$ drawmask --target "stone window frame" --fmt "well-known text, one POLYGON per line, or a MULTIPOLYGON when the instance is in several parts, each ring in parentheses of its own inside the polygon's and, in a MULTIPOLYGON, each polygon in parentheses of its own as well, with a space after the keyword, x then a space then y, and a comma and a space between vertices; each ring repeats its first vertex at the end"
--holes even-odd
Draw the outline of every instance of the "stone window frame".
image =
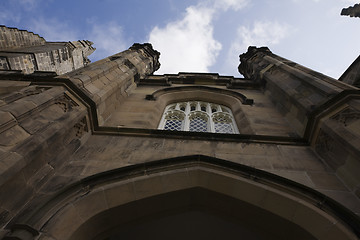
POLYGON ((230 108, 220 104, 211 102, 196 100, 192 100, 188 101, 181 101, 169 104, 166 106, 157 129, 175 131, 182 131, 205 132, 216 133, 239 134, 239 131, 234 117, 230 108), (201 121, 202 120, 196 122, 192 119, 202 119, 206 124, 206 131, 201 121), (223 125, 227 124, 227 126, 223 125))

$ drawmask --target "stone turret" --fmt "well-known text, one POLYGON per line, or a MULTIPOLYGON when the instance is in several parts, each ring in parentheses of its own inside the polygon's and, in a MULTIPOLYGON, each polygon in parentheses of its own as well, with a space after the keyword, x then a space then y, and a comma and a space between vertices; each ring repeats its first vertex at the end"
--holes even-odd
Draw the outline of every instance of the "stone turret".
POLYGON ((143 44, 136 43, 127 50, 111 56, 91 64, 85 67, 61 76, 63 78, 68 78, 88 95, 97 105, 98 119, 94 119, 101 125, 111 116, 117 105, 131 93, 139 79, 151 74, 157 70, 160 67, 159 58, 160 53, 153 49, 151 45, 147 43, 143 44))
MULTIPOLYGON (((292 126, 296 128, 298 134, 309 142, 314 151, 327 163, 355 194, 360 195, 360 181, 359 174, 360 166, 359 162, 360 156, 359 148, 360 144, 360 89, 349 84, 357 75, 346 77, 351 71, 343 76, 339 81, 280 57, 274 54, 266 47, 259 48, 249 47, 248 52, 240 55, 241 63, 238 70, 245 76, 260 84, 265 92, 275 104, 277 108, 292 126)), ((358 60, 348 69, 353 69, 355 73, 358 68, 358 60)))
POLYGON ((265 91, 276 104, 279 111, 282 112, 295 128, 300 136, 304 135, 310 113, 336 95, 345 90, 358 89, 354 87, 336 80, 323 74, 312 70, 274 54, 266 47, 257 48, 255 47, 249 47, 248 52, 240 55, 240 59, 239 72, 246 77, 261 84, 265 91))
POLYGON ((341 15, 347 15, 351 17, 360 17, 360 4, 356 4, 353 6, 351 6, 347 8, 343 8, 341 12, 341 15))
MULTIPOLYGON (((1 196, 0 205, 0 226, 2 227, 7 224, 9 220, 19 212, 33 196, 66 161, 75 151, 85 143, 91 134, 112 112, 131 92, 140 78, 144 78, 159 68, 159 53, 149 44, 134 44, 130 49, 60 76, 46 72, 36 72, 32 74, 25 75, 17 71, 0 71, 0 157, 1 161, 0 192, 8 194, 1 196), (89 106, 94 107, 98 117, 89 114, 89 106), (31 86, 30 82, 36 84, 31 86)), ((79 55, 85 59, 86 54, 93 51, 92 43, 88 41, 79 41, 63 44, 65 50, 72 53, 80 48, 79 55)), ((23 239, 32 239, 34 232, 28 229, 15 229, 10 238, 23 239)), ((40 48, 57 47, 63 43, 47 43, 35 47, 40 48)), ((4 233, 0 228, 0 239, 4 233)), ((58 61, 63 62, 62 54, 58 61)), ((73 55, 71 59, 76 59, 73 55)))

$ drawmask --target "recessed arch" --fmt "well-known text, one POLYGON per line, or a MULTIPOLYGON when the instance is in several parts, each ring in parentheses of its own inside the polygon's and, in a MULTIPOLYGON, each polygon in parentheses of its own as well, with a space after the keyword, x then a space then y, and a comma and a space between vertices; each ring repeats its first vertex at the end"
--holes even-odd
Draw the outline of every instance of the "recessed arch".
MULTIPOLYGON (((210 102, 220 104, 230 108, 234 116, 234 118, 238 128, 242 134, 253 134, 254 132, 251 128, 251 124, 245 115, 242 109, 242 105, 253 105, 253 100, 248 98, 244 95, 238 92, 226 89, 204 86, 183 86, 181 87, 174 87, 164 88, 156 91, 151 94, 146 96, 146 99, 153 100, 157 102, 157 109, 162 110, 161 113, 162 113, 167 105, 177 102, 195 101, 199 101, 210 102)), ((161 116, 157 116, 157 126, 161 120, 161 116)))
POLYGON ((139 200, 106 210, 88 220, 87 222, 79 227, 70 238, 71 240, 88 239, 96 240, 119 239, 127 240, 148 238, 161 240, 170 239, 223 239, 232 240, 239 239, 239 236, 248 240, 286 240, 290 239, 295 240, 315 240, 316 238, 300 227, 260 208, 220 193, 201 187, 194 187, 173 191, 139 200), (99 226, 98 230, 92 227, 99 226), (106 222, 107 224, 100 224, 106 222))
MULTIPOLYGON (((53 239, 99 239, 115 235, 125 227, 143 223, 147 219, 154 221, 161 218, 174 216, 188 212, 183 210, 194 210, 212 214, 228 221, 232 224, 237 224, 245 230, 257 229, 280 239, 297 239, 296 236, 305 236, 309 239, 357 239, 356 234, 359 230, 359 223, 358 218, 345 211, 340 205, 316 191, 269 173, 246 166, 210 157, 196 155, 191 156, 160 160, 122 168, 94 175, 68 187, 41 207, 24 222, 40 232, 44 236, 49 236, 53 239), (297 233, 295 237, 290 234, 297 233), (293 230, 288 233, 287 229, 293 230)), ((269 240, 274 238, 263 238, 269 240)))
POLYGON ((156 91, 150 95, 146 95, 146 99, 151 100, 155 100, 161 96, 165 94, 180 92, 191 92, 195 90, 200 91, 205 91, 211 93, 216 93, 231 96, 237 98, 243 104, 248 105, 252 105, 253 103, 253 99, 249 99, 244 95, 238 92, 237 92, 230 90, 212 87, 204 86, 183 86, 179 87, 174 87, 164 88, 156 91))

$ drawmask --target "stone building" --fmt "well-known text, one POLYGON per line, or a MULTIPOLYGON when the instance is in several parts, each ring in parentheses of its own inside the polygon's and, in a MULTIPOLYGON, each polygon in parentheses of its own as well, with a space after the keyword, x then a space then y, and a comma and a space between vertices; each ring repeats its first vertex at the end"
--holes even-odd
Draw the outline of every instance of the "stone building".
POLYGON ((360 4, 356 4, 353 6, 351 6, 347 8, 343 8, 341 12, 341 16, 342 15, 348 16, 347 15, 351 17, 360 17, 360 4))
MULTIPOLYGON (((208 73, 153 74, 159 67, 159 53, 149 44, 135 44, 127 50, 79 68, 73 66, 59 72, 50 58, 43 58, 44 69, 34 68, 34 73, 21 64, 21 68, 2 68, 0 75, 0 239, 40 240, 91 239, 98 240, 131 239, 252 239, 306 239, 347 240, 360 238, 360 174, 360 91, 358 87, 329 77, 274 54, 266 47, 249 47, 248 51, 240 56, 239 71, 246 77, 240 78, 208 73)), ((36 53, 31 51, 35 48, 26 43, 22 57, 35 55, 38 51, 49 57, 49 46, 69 46, 74 43, 47 43, 35 36, 36 53)), ((93 49, 87 44, 81 50, 84 57, 93 49)), ((2 45, 2 53, 14 51, 2 45)))
POLYGON ((84 40, 69 42, 48 42, 37 34, 24 30, 20 30, 16 28, 9 28, 0 24, 0 70, 21 70, 27 74, 32 73, 35 71, 52 71, 61 74, 75 70, 86 65, 90 62, 87 57, 96 49, 92 47, 92 42, 84 40))

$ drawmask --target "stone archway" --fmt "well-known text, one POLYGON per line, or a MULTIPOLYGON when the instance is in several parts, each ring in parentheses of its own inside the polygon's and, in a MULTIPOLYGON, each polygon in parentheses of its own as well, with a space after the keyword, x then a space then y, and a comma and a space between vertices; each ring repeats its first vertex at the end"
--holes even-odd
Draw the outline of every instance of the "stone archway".
POLYGON ((141 239, 145 238, 161 240, 170 239, 176 240, 185 239, 239 239, 256 240, 285 240, 289 239, 298 240, 302 239, 311 240, 316 239, 303 229, 295 224, 265 210, 226 195, 200 187, 195 187, 187 189, 171 192, 139 200, 106 210, 92 217, 78 228, 72 235, 70 239, 74 240, 85 239, 102 240, 125 239, 141 239))
POLYGON ((353 226, 347 225, 337 215, 335 210, 328 207, 327 203, 323 202, 322 209, 317 205, 318 201, 314 194, 306 194, 306 188, 297 188, 285 183, 281 184, 284 179, 265 172, 241 165, 203 156, 189 156, 184 158, 163 160, 115 170, 86 179, 79 184, 82 188, 74 191, 76 185, 72 186, 71 194, 67 194, 58 202, 48 209, 47 213, 42 215, 34 225, 40 232, 40 239, 77 239, 111 240, 120 235, 124 237, 128 232, 138 232, 151 229, 157 232, 161 230, 164 222, 171 223, 166 229, 177 229, 175 225, 182 223, 185 229, 190 227, 184 223, 186 218, 203 219, 209 219, 206 225, 199 226, 200 232, 194 234, 194 238, 208 226, 217 226, 217 228, 208 228, 207 234, 214 236, 226 232, 230 235, 224 237, 232 240, 232 236, 242 234, 251 239, 353 239, 357 239, 353 226), (230 232, 225 230, 236 227, 236 231, 230 232))

